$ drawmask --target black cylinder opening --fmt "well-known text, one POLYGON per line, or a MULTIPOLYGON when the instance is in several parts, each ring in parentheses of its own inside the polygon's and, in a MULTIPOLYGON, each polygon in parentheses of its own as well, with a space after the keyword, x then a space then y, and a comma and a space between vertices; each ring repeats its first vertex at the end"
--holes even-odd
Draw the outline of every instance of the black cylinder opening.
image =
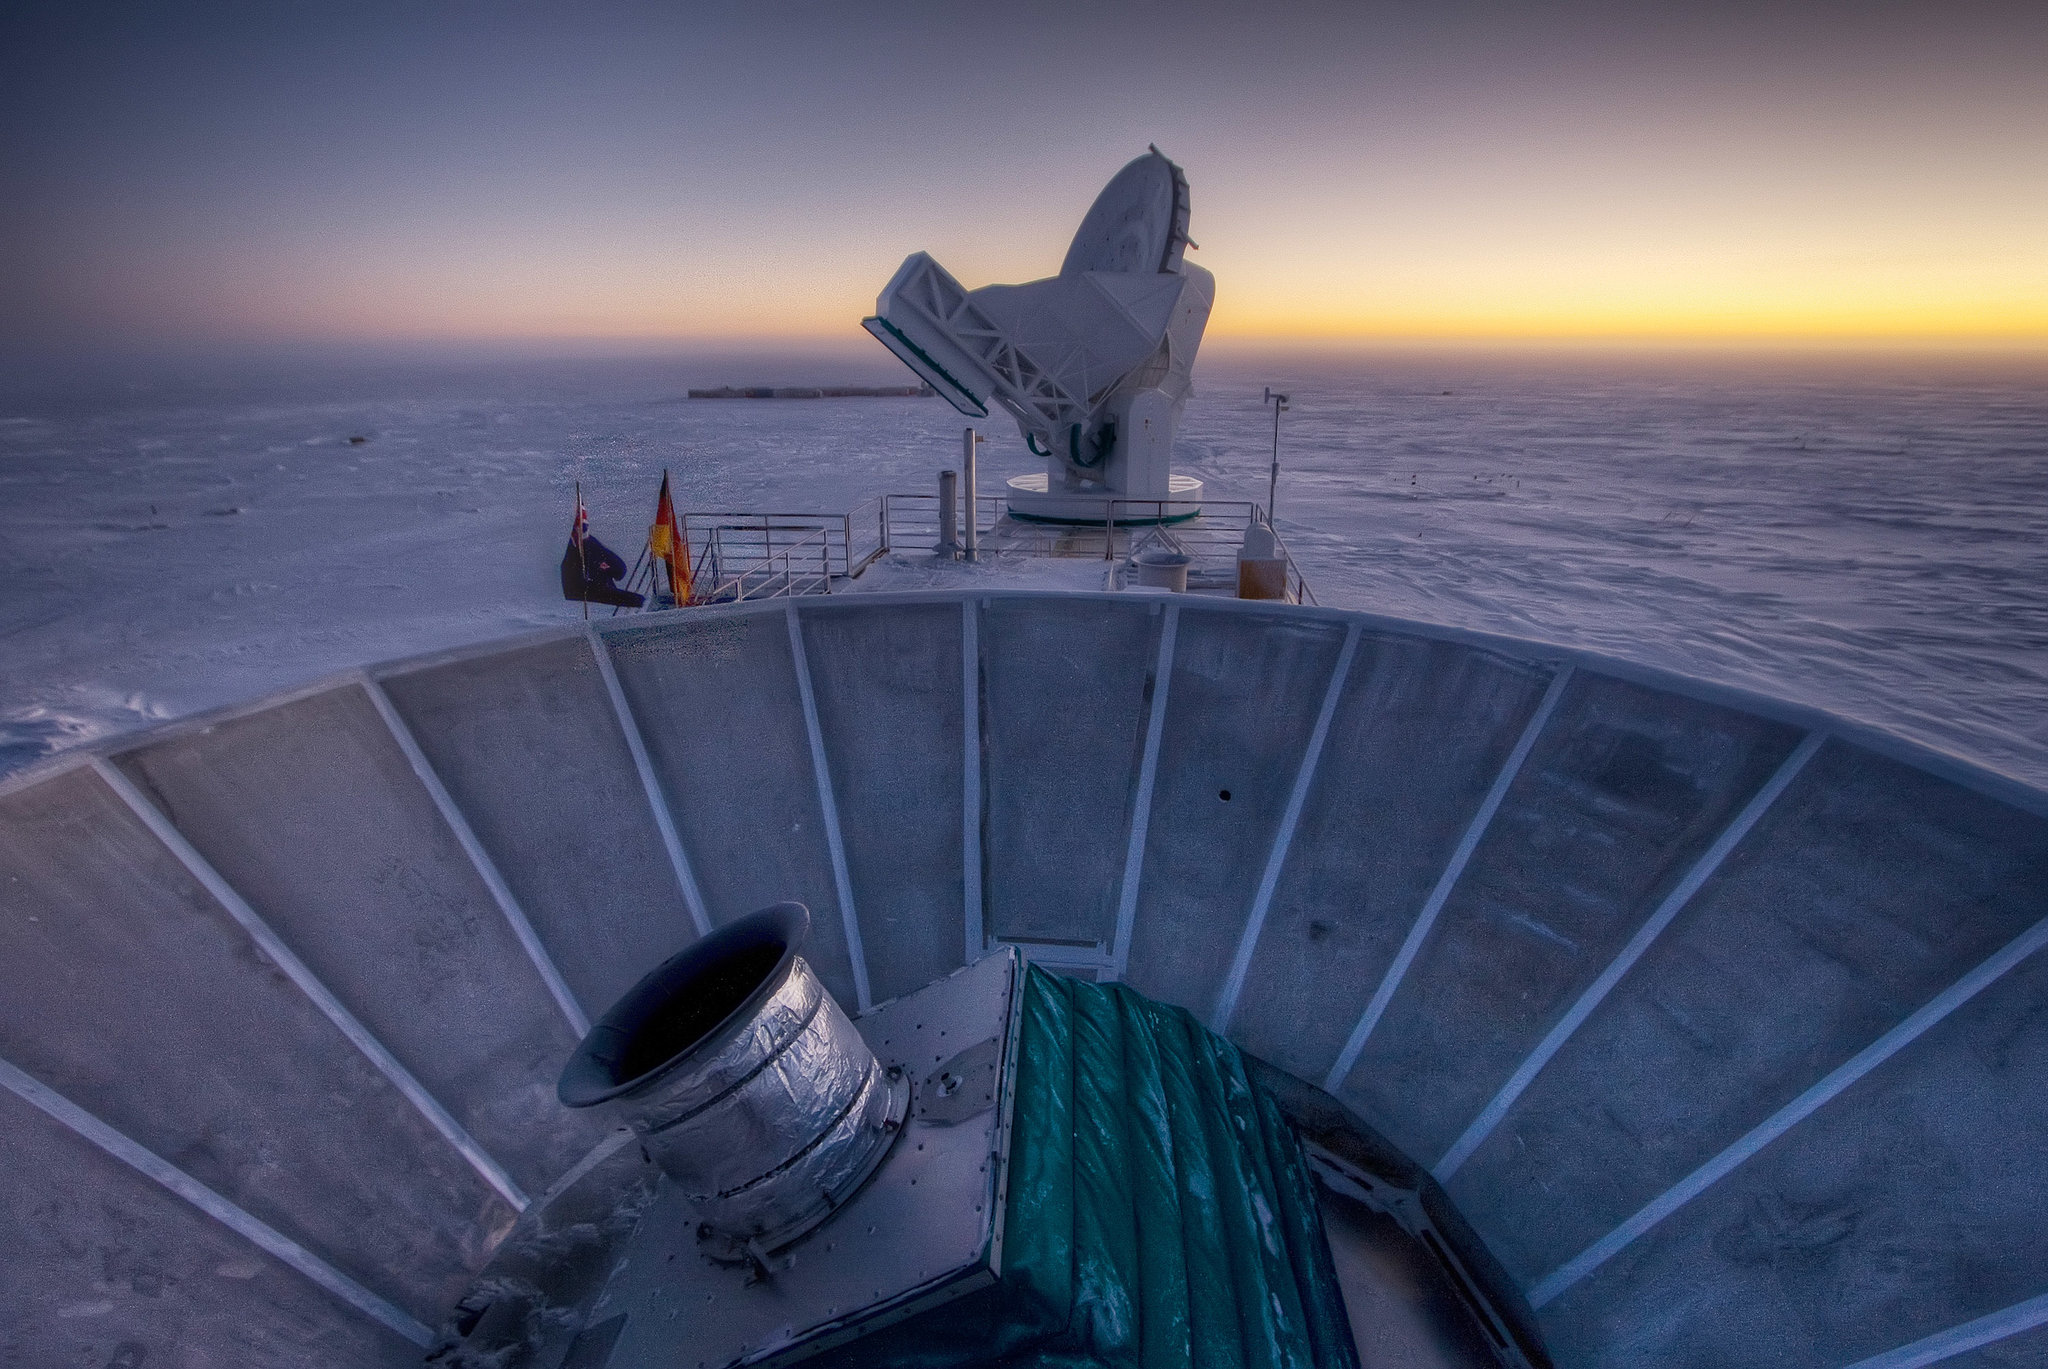
POLYGON ((585 1107, 634 1091, 750 1015, 754 1007, 782 983, 809 927, 809 913, 801 903, 785 903, 753 913, 720 929, 668 959, 627 992, 591 1030, 565 1067, 558 1085, 558 1096, 566 1106, 585 1107))

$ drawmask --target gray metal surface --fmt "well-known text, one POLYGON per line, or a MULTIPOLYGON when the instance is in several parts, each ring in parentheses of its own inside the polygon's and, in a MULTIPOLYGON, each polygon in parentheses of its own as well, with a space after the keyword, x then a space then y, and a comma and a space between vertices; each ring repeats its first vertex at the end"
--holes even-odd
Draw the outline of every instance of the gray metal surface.
POLYGON ((685 1362, 721 1369, 730 1364, 772 1364, 837 1341, 850 1328, 890 1320, 984 1286, 1000 1271, 999 1211, 1007 1149, 1009 1099, 982 1043, 994 1040, 996 1058, 1009 1059, 1019 961, 1006 954, 992 956, 863 1017, 858 1025, 879 1060, 918 1080, 920 1094, 945 1089, 944 1108, 922 1100, 872 1179, 830 1221, 770 1262, 768 1276, 707 1258, 693 1210, 677 1185, 666 1181, 622 1252, 615 1274, 586 1317, 594 1328, 624 1314, 606 1369, 645 1369, 685 1362), (943 1072, 965 1052, 970 1057, 950 1079, 943 1072))
POLYGON ((1348 1095, 1368 1113, 1400 1121, 1390 1138, 1427 1164, 1442 1156, 1507 1075, 1636 930, 1638 909, 1654 906, 1799 741, 1798 731, 1725 708, 1671 701, 1642 688, 1579 672, 1546 726, 1445 904, 1433 934, 1389 1004, 1386 1017, 1353 1066, 1348 1095), (1496 973, 1514 965, 1518 992, 1509 1003, 1496 1002, 1496 973))
POLYGON ((351 684, 204 729, 180 732, 119 756, 121 770, 334 993, 527 1192, 537 1191, 596 1139, 580 1120, 562 1126, 551 1095, 554 1070, 575 1039, 513 931, 363 690, 351 684))
POLYGON ((82 1364, 214 1369, 218 1366, 331 1365, 417 1366, 422 1348, 375 1318, 362 1314, 233 1230, 91 1144, 6 1090, 0 1091, 0 1221, 7 1231, 5 1315, 0 1317, 0 1362, 29 1366, 82 1364))
POLYGON ((592 654, 585 643, 572 637, 480 656, 475 653, 384 676, 382 686, 511 888, 587 1015, 600 1013, 646 971, 696 934, 592 654))
MULTIPOLYGON (((2044 952, 2031 941, 2048 910, 2048 795, 1815 712, 1552 648, 1340 612, 1180 599, 1169 676, 1157 681, 1163 615, 1122 597, 987 592, 802 603, 796 611, 816 726, 806 717, 785 603, 644 617, 604 638, 628 711, 619 713, 582 629, 375 672, 437 778, 572 993, 596 1009, 694 930, 662 826, 669 817, 715 921, 791 896, 817 909, 820 974, 852 1002, 844 887, 876 999, 904 993, 998 935, 1091 974, 1107 969, 1126 907, 1131 981, 1208 1019, 1235 976, 1228 1033, 1303 1080, 1325 1080, 1407 943, 1408 960, 1335 1092, 1445 1176, 1459 1212, 1529 1298, 1560 1365, 2041 1364, 2048 1318, 2044 952), (1564 667, 1572 674, 1504 786, 1508 762, 1564 667), (1149 787, 1143 769, 1159 685, 1166 686, 1149 787), (844 873, 836 869, 820 793, 831 794, 844 873), (1353 660, 1331 695, 1336 652, 1356 632, 1353 660)), ((514 1214, 432 1112, 538 1199, 602 1139, 553 1104, 552 1081, 572 1043, 562 1010, 450 818, 360 686, 345 681, 111 744, 103 754, 161 816, 154 830, 77 757, 0 786, 0 1058, 405 1314, 432 1325, 489 1259, 514 1214), (421 1090, 409 1101, 377 1049, 421 1090)), ((21 1246, 0 1283, 0 1348, 20 1362, 409 1363, 416 1346, 14 1093, 0 1089, 0 1205, 21 1246)))
POLYGON ((1273 699, 1319 702, 1345 638, 1340 626, 1316 621, 1270 626, 1236 616, 1181 613, 1163 729, 1173 743, 1164 749, 1154 786, 1127 978, 1139 990, 1201 1005, 1205 1018, 1231 964, 1240 926, 1254 897, 1318 712, 1312 707, 1272 708, 1273 699))
POLYGON ((867 957, 871 994, 880 1002, 920 987, 961 963, 963 914, 961 824, 962 792, 962 613, 955 603, 896 606, 855 597, 817 605, 800 614, 824 745, 836 794, 849 876, 859 892, 865 938, 883 953, 867 957))
POLYGON ((1164 605, 1156 602, 1103 601, 1064 596, 990 597, 980 611, 986 920, 989 936, 1006 939, 1039 939, 1095 948, 1106 957, 1114 937, 1136 772, 1140 764, 1164 605))
POLYGON ((606 632, 603 639, 642 736, 714 926, 784 899, 803 902, 812 912, 813 928, 807 956, 828 988, 846 1004, 858 1001, 791 649, 784 604, 758 610, 683 616, 606 632))
MULTIPOLYGON (((41 787, 0 798, 0 868, 4 868, 6 948, 0 955, 0 1058, 111 1128, 430 1325, 461 1287, 480 1250, 510 1226, 514 1212, 464 1158, 211 898, 90 770, 81 769, 41 787), (384 1177, 402 1171, 408 1182, 392 1190, 384 1177)), ((63 1206, 90 1202, 91 1191, 46 1174, 21 1200, 63 1206)), ((34 1166, 8 1173, 7 1184, 28 1183, 34 1166)), ((95 1304, 80 1288, 62 1306, 95 1304)), ((90 1247, 81 1246, 70 1259, 88 1267, 90 1247)))

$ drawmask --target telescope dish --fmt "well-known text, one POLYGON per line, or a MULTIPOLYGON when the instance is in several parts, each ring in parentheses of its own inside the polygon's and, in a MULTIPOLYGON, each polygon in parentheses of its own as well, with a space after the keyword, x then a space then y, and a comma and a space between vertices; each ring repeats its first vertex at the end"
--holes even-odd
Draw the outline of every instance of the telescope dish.
POLYGON ((1203 267, 1185 261, 1190 213, 1188 182, 1182 171, 1155 148, 1122 167, 1098 196, 1074 237, 1059 276, 968 290, 927 253, 912 253, 885 288, 863 326, 965 416, 980 418, 999 407, 1015 418, 1029 451, 1048 462, 1045 492, 1014 490, 1009 505, 1019 516, 1100 524, 1122 502, 1149 500, 1165 504, 1174 493, 1170 465, 1174 434, 1192 385, 1192 367, 1213 302, 1214 279, 1203 267))
POLYGON ((1059 273, 1064 277, 1086 272, 1152 273, 1179 272, 1188 236, 1190 205, 1188 182, 1180 168, 1155 149, 1127 164, 1103 189, 1076 232, 1059 273))

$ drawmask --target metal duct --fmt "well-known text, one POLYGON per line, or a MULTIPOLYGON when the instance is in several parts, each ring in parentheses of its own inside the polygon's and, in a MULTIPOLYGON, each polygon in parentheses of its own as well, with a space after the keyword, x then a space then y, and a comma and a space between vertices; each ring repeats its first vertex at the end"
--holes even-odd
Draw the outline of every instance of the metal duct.
POLYGON ((593 1027, 562 1072, 557 1095, 569 1108, 611 1103, 696 1213, 700 1235, 715 1257, 756 1263, 811 1230, 843 1204, 879 1164, 902 1125, 910 1088, 898 1069, 884 1071, 854 1026, 797 952, 810 926, 804 905, 785 902, 735 921, 674 956, 640 981, 593 1027))

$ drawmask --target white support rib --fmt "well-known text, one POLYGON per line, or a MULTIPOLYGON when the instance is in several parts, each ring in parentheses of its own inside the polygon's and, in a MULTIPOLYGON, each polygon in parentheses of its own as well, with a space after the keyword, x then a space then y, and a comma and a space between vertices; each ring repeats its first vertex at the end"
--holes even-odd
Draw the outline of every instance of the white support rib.
POLYGON ((490 893, 571 1029, 579 1039, 589 1032, 590 1021, 495 864, 382 686, 366 675, 359 681, 436 807, 490 893))
POLYGON ((1237 1003, 1303 808, 1314 779, 1332 721, 1350 670, 1362 629, 1354 622, 1348 629, 1308 743, 1226 979, 1211 1017, 1210 1027, 1219 1034, 1226 1034, 1237 1003))
POLYGON ((294 1269, 327 1292, 416 1345, 429 1349, 437 1339, 428 1327, 327 1262, 9 1062, 0 1059, 0 1084, 75 1134, 156 1183, 294 1269))
POLYGON ((100 756, 90 762, 95 773, 244 931, 258 947, 328 1019, 510 1205, 523 1212, 529 1200, 507 1172, 312 971, 151 801, 115 766, 100 756))
POLYGON ((981 826, 982 806, 980 679, 977 602, 970 598, 963 601, 962 675, 963 683, 963 815, 962 836, 965 963, 972 964, 988 951, 984 918, 981 826))
POLYGON ((1446 867, 1333 1066, 1323 1082, 1324 1090, 1334 1093, 1362 1053, 1366 1043, 1406 975, 1464 869, 1482 839, 1494 815, 1561 698, 1573 674, 1572 666, 1560 666, 1540 703, 1474 815, 1446 867))
POLYGON ((619 681, 602 636, 593 628, 586 630, 591 650, 649 803, 652 814, 696 932, 700 936, 708 935, 712 928, 705 901, 681 843, 671 811, 634 716, 619 681))
POLYGON ((867 962, 853 894, 824 741, 797 608, 792 600, 786 607, 786 618, 793 660, 808 737, 816 787, 859 1009, 863 1014, 872 1007, 867 962))
POLYGON ((1826 740, 1825 733, 1809 733, 1738 814, 1599 976, 1529 1055, 1431 1171, 1440 1183, 1447 1183, 1505 1117, 1527 1087, 1655 941, 1801 771, 1826 740))
POLYGON ((2044 918, 1919 1009, 1566 1264, 1537 1282, 1528 1293, 1531 1306, 1540 1308, 1570 1288, 1669 1215, 1727 1175, 1919 1037, 2048 942, 2048 916, 2044 918))
POLYGON ((2048 1323, 2048 1292, 2033 1298, 1850 1365, 1846 1369, 1916 1369, 1944 1361, 2048 1323))
POLYGON ((1154 685, 1120 893, 1119 907, 1112 945, 1109 978, 1120 981, 1125 975, 1135 921, 1145 846, 1172 670, 1179 608, 1177 604, 1167 604, 1154 670, 1154 685))

